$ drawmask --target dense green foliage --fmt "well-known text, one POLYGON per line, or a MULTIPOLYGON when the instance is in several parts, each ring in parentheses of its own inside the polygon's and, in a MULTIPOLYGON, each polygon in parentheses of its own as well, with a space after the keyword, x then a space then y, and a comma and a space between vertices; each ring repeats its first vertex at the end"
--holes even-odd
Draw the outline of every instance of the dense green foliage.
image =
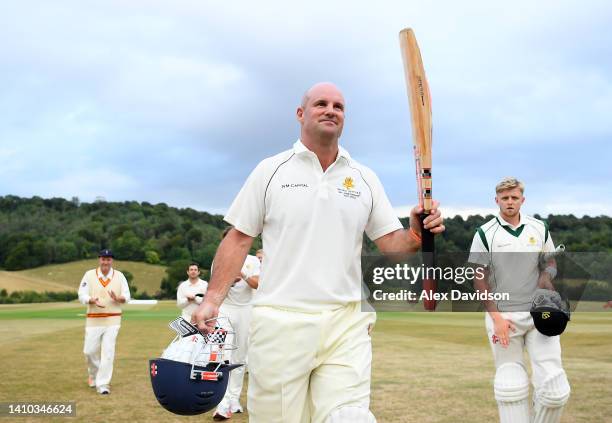
MULTIPOLYGON (((34 197, 29 199, 12 196, 0 197, 0 267, 9 270, 25 269, 52 263, 61 263, 95 256, 101 248, 111 247, 118 259, 148 262, 154 264, 162 263, 168 266, 167 275, 161 282, 160 291, 151 294, 161 298, 175 298, 178 283, 186 278, 187 264, 193 260, 199 263, 206 279, 225 224, 220 216, 189 209, 177 209, 166 205, 133 202, 113 203, 109 202, 79 203, 77 199, 70 201, 61 198, 45 199, 34 197)), ((604 216, 578 218, 572 215, 550 215, 545 219, 556 244, 563 243, 570 252, 612 252, 612 218, 604 216)), ((458 216, 445 219, 446 232, 437 239, 437 252, 468 252, 476 229, 492 217, 471 216, 467 219, 458 216)), ((138 292, 132 287, 133 298, 148 298, 150 294, 138 292)), ((374 243, 366 239, 365 251, 375 251, 374 243)), ((610 263, 600 263, 601 273, 610 270, 610 263)), ((253 250, 261 247, 259 238, 253 245, 253 250)), ((406 227, 407 221, 403 218, 402 222, 406 227)))
MULTIPOLYGON (((564 244, 569 252, 612 252, 612 217, 603 216, 597 217, 586 216, 579 218, 572 215, 550 215, 543 217, 536 214, 534 217, 544 221, 548 224, 550 232, 556 245, 564 244)), ((469 250, 477 228, 492 218, 491 214, 486 217, 475 215, 464 219, 459 216, 445 219, 446 231, 436 241, 436 249, 441 252, 465 252, 469 250)), ((407 227, 407 220, 402 218, 402 223, 407 227)))
POLYGON ((161 263, 166 264, 182 259, 199 261, 205 269, 210 266, 219 241, 221 229, 226 226, 221 217, 190 209, 180 209, 169 207, 165 204, 155 204, 133 202, 113 203, 106 202, 92 203, 80 203, 59 198, 45 199, 37 197, 26 199, 13 196, 0 197, 0 267, 10 270, 26 269, 52 263, 61 263, 95 256, 101 248, 112 248, 117 258, 122 260, 145 261, 154 264, 161 263))
POLYGON ((7 293, 6 289, 2 289, 0 292, 0 304, 36 303, 49 302, 63 302, 75 300, 77 297, 77 293, 73 291, 52 292, 20 291, 15 291, 10 294, 7 293))
MULTIPOLYGON (((108 202, 80 203, 59 198, 47 199, 36 197, 29 199, 12 196, 0 197, 0 267, 10 270, 30 268, 51 263, 61 263, 95 256, 101 248, 112 248, 118 259, 168 264, 177 261, 195 260, 205 269, 209 269, 220 238, 221 231, 226 225, 220 216, 194 210, 172 208, 163 203, 155 205, 135 202, 112 203, 108 202)), ((546 219, 556 244, 563 243, 571 252, 612 252, 612 218, 604 216, 578 218, 572 215, 549 215, 546 219)), ((445 220, 446 232, 437 239, 437 250, 441 252, 468 251, 476 229, 492 217, 471 216, 466 219, 456 216, 445 220)), ((373 243, 368 242, 366 248, 373 252, 373 243)), ((256 242, 253 248, 257 248, 260 244, 256 242)))

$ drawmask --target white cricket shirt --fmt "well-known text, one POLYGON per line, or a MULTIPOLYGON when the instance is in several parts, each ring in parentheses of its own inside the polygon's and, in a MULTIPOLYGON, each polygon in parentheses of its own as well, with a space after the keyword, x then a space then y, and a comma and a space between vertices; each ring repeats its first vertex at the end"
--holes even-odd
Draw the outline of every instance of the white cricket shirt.
POLYGON ((245 234, 256 238, 261 232, 266 263, 261 272, 259 286, 254 295, 253 304, 305 311, 317 311, 336 308, 361 299, 361 254, 364 231, 372 241, 402 227, 378 178, 370 169, 358 163, 341 147, 334 163, 324 173, 315 153, 309 150, 298 140, 292 149, 261 161, 248 178, 225 217, 226 221, 245 234))
MULTIPOLYGON (((251 304, 254 289, 250 287, 244 279, 241 280, 232 285, 223 303, 236 306, 246 306, 251 304)), ((261 264, 258 258, 252 255, 247 255, 241 271, 247 278, 260 275, 260 270, 261 264)))
POLYGON ((469 262, 489 267, 489 285, 494 292, 510 294, 510 301, 501 301, 497 304, 499 311, 529 311, 540 273, 538 265, 541 253, 553 252, 555 248, 547 227, 545 223, 532 217, 520 215, 520 220, 518 226, 513 226, 507 222, 499 215, 478 228, 473 240, 470 251, 469 262))
POLYGON ((193 284, 188 280, 181 282, 177 289, 177 306, 182 309, 181 315, 186 321, 191 321, 191 316, 201 302, 201 297, 196 297, 195 301, 189 301, 187 297, 190 296, 194 296, 197 294, 206 294, 208 282, 198 278, 197 282, 193 284))

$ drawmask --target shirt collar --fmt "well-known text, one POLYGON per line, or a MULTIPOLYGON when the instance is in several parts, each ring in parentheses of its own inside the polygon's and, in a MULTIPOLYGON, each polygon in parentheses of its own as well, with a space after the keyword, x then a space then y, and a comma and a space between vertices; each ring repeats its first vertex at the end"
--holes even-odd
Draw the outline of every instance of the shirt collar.
MULTIPOLYGON (((307 153, 315 154, 305 146, 299 138, 294 144, 293 146, 293 150, 296 155, 307 153)), ((339 147, 338 157, 343 157, 347 159, 348 160, 350 160, 350 154, 343 147, 339 145, 338 147, 339 147)))
POLYGON ((496 216, 500 225, 508 227, 514 230, 515 230, 525 224, 524 223, 523 215, 519 213, 519 221, 518 225, 514 226, 512 225, 504 219, 503 218, 499 212, 498 212, 496 216))
POLYGON ((102 272, 100 267, 98 267, 98 275, 107 279, 109 279, 112 277, 114 270, 112 267, 109 270, 108 274, 104 275, 102 272))

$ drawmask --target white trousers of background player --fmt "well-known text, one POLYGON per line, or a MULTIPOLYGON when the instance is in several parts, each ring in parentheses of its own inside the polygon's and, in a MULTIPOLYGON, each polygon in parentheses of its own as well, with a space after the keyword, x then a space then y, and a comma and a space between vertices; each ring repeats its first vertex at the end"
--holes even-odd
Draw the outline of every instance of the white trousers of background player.
POLYGON ((95 382, 97 389, 108 387, 112 377, 116 339, 121 325, 114 325, 112 326, 91 326, 85 328, 85 338, 83 351, 86 357, 89 375, 95 382))
MULTIPOLYGON (((228 337, 228 342, 236 345, 237 349, 231 350, 229 355, 231 364, 245 364, 248 350, 248 336, 251 318, 252 306, 248 305, 239 306, 226 304, 221 304, 219 316, 229 317, 234 335, 228 337)), ((238 403, 242 390, 246 365, 235 369, 231 372, 227 390, 221 405, 229 406, 238 403)))
POLYGON ((493 319, 486 312, 486 329, 495 360, 496 372, 494 388, 499 410, 501 423, 529 423, 529 382, 523 357, 524 348, 526 348, 530 359, 532 371, 532 383, 534 387, 534 423, 559 423, 563 407, 569 398, 570 388, 562 366, 560 336, 549 337, 538 332, 534 325, 530 312, 504 312, 501 316, 511 320, 516 328, 515 332, 509 331, 509 345, 505 348, 495 339, 493 319))

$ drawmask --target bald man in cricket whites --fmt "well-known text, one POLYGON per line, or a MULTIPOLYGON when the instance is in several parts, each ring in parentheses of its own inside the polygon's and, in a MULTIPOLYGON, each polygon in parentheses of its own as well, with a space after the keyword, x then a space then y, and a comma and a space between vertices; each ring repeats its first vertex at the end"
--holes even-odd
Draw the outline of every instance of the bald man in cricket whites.
MULTIPOLYGON (((411 211, 409 230, 403 228, 386 195, 380 181, 373 171, 354 160, 338 142, 344 125, 345 101, 339 89, 331 83, 318 83, 307 91, 296 113, 301 128, 300 137, 290 149, 260 162, 251 174, 232 204, 224 219, 234 227, 220 244, 207 296, 192 318, 202 330, 212 330, 212 325, 205 320, 215 317, 235 275, 239 272, 255 237, 261 233, 265 255, 258 290, 254 293, 248 358, 249 372, 248 407, 250 423, 368 423, 376 421, 370 410, 371 346, 369 331, 376 318, 374 313, 361 311, 361 252, 364 232, 383 253, 416 252, 420 247, 419 207, 411 211)), ((437 234, 444 230, 442 217, 435 202, 433 211, 425 221, 425 227, 437 234)))
POLYGON ((99 266, 95 269, 87 271, 83 277, 78 292, 78 296, 81 303, 87 305, 84 349, 83 351, 86 357, 89 377, 87 382, 91 388, 95 387, 98 393, 105 395, 110 394, 110 385, 113 369, 116 339, 120 328, 122 311, 121 306, 131 299, 128 283, 124 275, 112 267, 114 255, 110 249, 104 249, 99 252, 99 266))
POLYGON ((553 281, 557 272, 555 258, 549 258, 544 269, 540 269, 539 259, 542 255, 554 253, 555 247, 547 226, 544 222, 520 212, 524 200, 524 184, 515 178, 509 177, 497 183, 495 200, 499 208, 499 214, 478 228, 471 247, 469 261, 483 268, 482 277, 474 280, 476 290, 509 294, 508 300, 484 301, 486 330, 495 361, 494 391, 501 423, 560 423, 564 406, 570 397, 570 385, 562 365, 560 336, 547 336, 537 331, 530 311, 536 289, 554 290, 553 281), (533 401, 529 395, 529 377, 523 357, 526 349, 530 357, 534 390, 533 401), (533 402, 533 416, 530 410, 530 402, 533 402))

